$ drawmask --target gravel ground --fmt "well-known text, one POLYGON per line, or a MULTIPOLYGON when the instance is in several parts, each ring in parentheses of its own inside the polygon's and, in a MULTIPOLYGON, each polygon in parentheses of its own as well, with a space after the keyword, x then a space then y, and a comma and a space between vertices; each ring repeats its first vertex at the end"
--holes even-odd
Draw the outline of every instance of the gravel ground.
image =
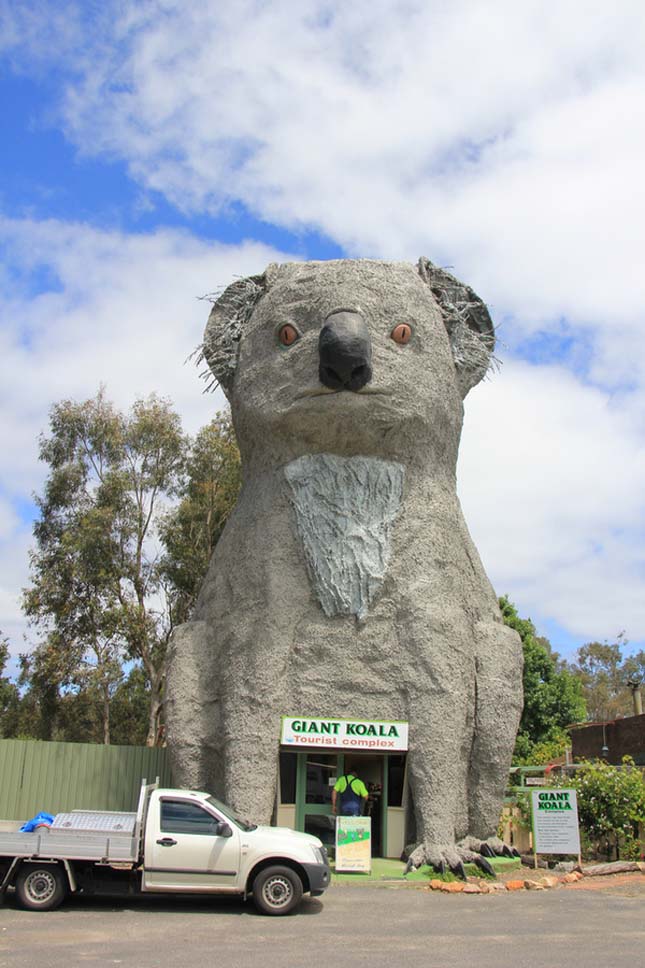
POLYGON ((405 963, 406 968, 460 968, 473 963, 479 968, 497 968, 508 963, 515 968, 634 968, 645 945, 645 923, 642 916, 645 876, 638 874, 593 879, 547 891, 468 895, 447 895, 425 889, 391 885, 368 887, 333 886, 321 899, 305 899, 300 913, 284 918, 267 918, 256 914, 252 906, 233 899, 148 898, 122 903, 104 899, 72 899, 56 912, 36 913, 17 910, 11 896, 0 910, 0 968, 46 965, 50 968, 120 965, 136 968, 189 968, 206 965, 227 968, 307 968, 331 958, 351 962, 352 968, 389 968, 405 963))

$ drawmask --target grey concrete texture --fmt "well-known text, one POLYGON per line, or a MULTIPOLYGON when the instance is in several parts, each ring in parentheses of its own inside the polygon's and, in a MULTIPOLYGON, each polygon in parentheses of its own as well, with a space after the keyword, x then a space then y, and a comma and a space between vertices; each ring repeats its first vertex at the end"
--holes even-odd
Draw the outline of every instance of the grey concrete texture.
POLYGON ((291 490, 291 501, 312 587, 326 615, 354 615, 361 619, 366 617, 369 606, 380 589, 389 564, 391 530, 401 504, 405 471, 401 464, 363 457, 341 458, 326 453, 297 458, 285 467, 285 474, 291 490))
POLYGON ((234 283, 212 307, 203 352, 228 395, 243 462, 243 484, 239 500, 216 548, 191 621, 177 630, 171 643, 166 712, 169 744, 176 778, 182 785, 210 790, 256 821, 269 822, 275 806, 280 716, 289 715, 406 720, 410 722, 409 776, 420 848, 414 859, 454 865, 479 841, 495 835, 522 704, 520 638, 502 623, 496 598, 467 529, 456 493, 456 464, 463 417, 463 396, 486 372, 493 346, 493 330, 486 308, 470 289, 424 259, 417 265, 362 260, 270 265, 263 275, 234 283), (361 315, 369 330, 371 379, 356 392, 322 385, 319 374, 320 331, 338 310, 361 315), (401 346, 390 334, 402 322, 411 328, 410 341, 401 346), (298 338, 286 347, 279 339, 283 325, 293 326, 298 338))

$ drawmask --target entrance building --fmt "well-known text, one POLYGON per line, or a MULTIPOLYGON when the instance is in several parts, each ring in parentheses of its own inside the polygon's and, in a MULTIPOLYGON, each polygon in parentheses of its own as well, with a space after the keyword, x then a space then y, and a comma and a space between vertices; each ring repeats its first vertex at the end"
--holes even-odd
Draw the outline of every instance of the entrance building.
POLYGON ((372 856, 399 858, 405 845, 405 822, 407 803, 406 763, 408 723, 283 717, 279 763, 280 770, 276 809, 276 821, 279 826, 285 826, 316 835, 329 849, 335 845, 335 818, 332 812, 332 790, 337 780, 347 772, 349 763, 366 785, 369 795, 365 812, 371 817, 372 841, 372 856))

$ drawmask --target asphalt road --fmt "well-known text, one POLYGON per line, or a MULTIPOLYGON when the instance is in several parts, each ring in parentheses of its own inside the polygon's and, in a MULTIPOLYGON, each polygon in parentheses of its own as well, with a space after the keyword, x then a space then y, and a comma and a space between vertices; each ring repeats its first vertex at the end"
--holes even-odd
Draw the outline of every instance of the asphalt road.
POLYGON ((137 968, 192 968, 196 966, 284 968, 315 968, 332 965, 378 968, 397 966, 432 968, 501 968, 619 968, 643 965, 645 948, 644 891, 559 891, 477 896, 445 895, 407 888, 334 886, 320 899, 306 899, 299 914, 280 918, 261 917, 251 906, 235 900, 139 899, 124 904, 102 899, 72 900, 56 912, 37 914, 16 909, 10 897, 0 911, 0 968, 100 966, 122 965, 137 968))

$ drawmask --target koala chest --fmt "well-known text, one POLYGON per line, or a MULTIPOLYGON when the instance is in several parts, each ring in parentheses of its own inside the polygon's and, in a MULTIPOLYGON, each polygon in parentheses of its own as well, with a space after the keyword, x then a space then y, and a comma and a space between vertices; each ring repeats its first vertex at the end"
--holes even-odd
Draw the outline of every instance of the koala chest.
POLYGON ((321 692, 331 680, 354 682, 358 666, 363 677, 373 674, 376 692, 387 682, 414 681, 419 669, 443 667, 473 652, 471 603, 480 592, 481 576, 474 569, 454 496, 441 488, 419 490, 412 469, 383 459, 322 454, 303 456, 247 481, 240 503, 216 550, 195 617, 206 621, 213 630, 213 646, 224 667, 236 656, 242 666, 257 659, 267 668, 275 666, 277 681, 286 674, 295 681, 317 682, 321 692), (444 648, 447 641, 458 643, 457 650, 444 648))
POLYGON ((288 464, 284 470, 292 512, 292 523, 311 587, 325 615, 329 617, 351 615, 363 620, 382 585, 390 562, 393 526, 401 506, 405 473, 402 464, 366 457, 343 458, 333 455, 319 454, 302 457, 288 464))

